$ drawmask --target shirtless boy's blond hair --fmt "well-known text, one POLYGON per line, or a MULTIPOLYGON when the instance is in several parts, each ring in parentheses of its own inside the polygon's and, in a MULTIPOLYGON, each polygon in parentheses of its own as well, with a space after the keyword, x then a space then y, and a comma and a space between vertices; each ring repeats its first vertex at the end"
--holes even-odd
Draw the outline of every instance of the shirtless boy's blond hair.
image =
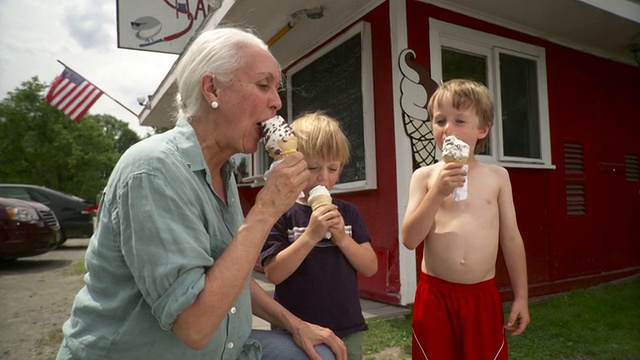
MULTIPOLYGON (((429 118, 433 120, 433 111, 435 104, 441 105, 443 100, 450 96, 454 108, 459 109, 466 109, 473 108, 479 118, 479 126, 491 128, 494 120, 494 106, 492 96, 488 89, 480 83, 468 80, 455 79, 442 84, 428 101, 427 110, 429 114, 429 118)), ((486 149, 487 138, 486 137, 477 141, 475 148, 475 153, 478 153, 486 149)))

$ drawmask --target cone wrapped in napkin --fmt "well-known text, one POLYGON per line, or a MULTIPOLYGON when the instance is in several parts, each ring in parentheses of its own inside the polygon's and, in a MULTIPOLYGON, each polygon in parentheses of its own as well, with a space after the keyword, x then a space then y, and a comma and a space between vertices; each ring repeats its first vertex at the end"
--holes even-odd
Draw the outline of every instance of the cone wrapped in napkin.
MULTIPOLYGON (((463 169, 468 172, 468 167, 467 163, 470 149, 469 145, 452 135, 446 137, 443 142, 442 159, 445 163, 456 162, 460 162, 464 164, 463 169)), ((459 201, 467 199, 467 176, 465 176, 465 181, 463 186, 455 188, 453 192, 453 197, 455 201, 459 201)))

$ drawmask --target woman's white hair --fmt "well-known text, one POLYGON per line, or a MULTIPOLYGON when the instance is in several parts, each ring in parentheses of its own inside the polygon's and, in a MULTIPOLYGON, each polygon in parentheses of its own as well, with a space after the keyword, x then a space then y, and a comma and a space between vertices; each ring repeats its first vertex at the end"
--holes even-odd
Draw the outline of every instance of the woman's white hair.
POLYGON ((232 79, 233 73, 243 65, 243 52, 239 50, 244 46, 251 45, 257 46, 268 51, 268 47, 262 40, 246 29, 226 27, 207 30, 200 33, 180 59, 175 71, 178 90, 176 97, 177 118, 189 118, 196 115, 204 99, 200 90, 200 78, 206 73, 214 74, 216 78, 224 84, 228 84, 232 79))

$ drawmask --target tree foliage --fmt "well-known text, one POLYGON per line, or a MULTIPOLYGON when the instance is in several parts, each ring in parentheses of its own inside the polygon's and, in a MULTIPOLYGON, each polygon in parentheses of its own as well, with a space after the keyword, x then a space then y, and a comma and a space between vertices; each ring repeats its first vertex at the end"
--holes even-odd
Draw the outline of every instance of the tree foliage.
POLYGON ((105 185, 109 175, 122 153, 140 139, 134 131, 128 128, 126 123, 110 115, 87 115, 76 124, 63 113, 44 100, 44 92, 47 86, 39 81, 36 76, 29 81, 24 82, 0 102, 0 183, 23 183, 41 185, 92 200, 105 185))

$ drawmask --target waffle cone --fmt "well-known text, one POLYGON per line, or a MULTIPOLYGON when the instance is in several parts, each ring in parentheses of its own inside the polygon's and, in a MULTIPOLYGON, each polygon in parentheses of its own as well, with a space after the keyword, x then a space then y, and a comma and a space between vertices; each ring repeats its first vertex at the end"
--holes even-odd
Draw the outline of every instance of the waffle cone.
POLYGON ((459 162, 465 164, 468 162, 468 157, 457 158, 450 156, 444 155, 442 158, 442 160, 446 163, 459 162))
POLYGON ((277 141, 278 146, 282 152, 274 157, 276 160, 280 160, 289 155, 297 151, 297 138, 292 136, 287 136, 282 139, 277 141))

